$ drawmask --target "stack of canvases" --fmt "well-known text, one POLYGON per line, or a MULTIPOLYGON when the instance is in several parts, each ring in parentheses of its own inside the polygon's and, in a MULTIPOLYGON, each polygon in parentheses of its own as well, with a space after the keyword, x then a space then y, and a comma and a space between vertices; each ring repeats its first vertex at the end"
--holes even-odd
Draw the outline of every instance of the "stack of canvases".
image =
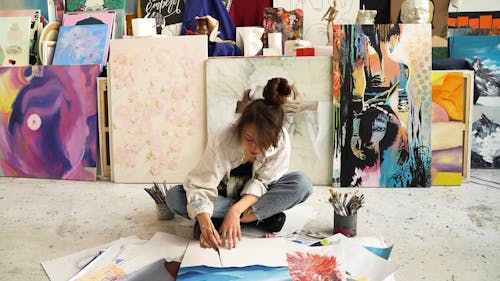
MULTIPOLYGON (((0 176, 48 178, 79 180, 95 180, 98 154, 97 101, 97 78, 107 60, 110 37, 122 38, 125 27, 124 17, 117 21, 118 10, 111 10, 89 13, 66 13, 63 19, 61 13, 62 25, 56 21, 56 6, 44 5, 39 6, 42 1, 2 1, 2 8, 13 9, 0 11, 0 61, 2 66, 0 70, 0 176), (43 41, 57 40, 53 65, 39 65, 42 61, 49 64, 40 51, 43 41), (42 24, 52 20, 42 31, 42 24)), ((121 1, 121 15, 125 6, 125 1, 121 1)), ((62 8, 57 4, 57 13, 62 8)), ((65 1, 69 5, 74 1, 65 1)))
MULTIPOLYGON (((292 142, 290 170, 302 170, 310 174, 314 184, 328 185, 332 183, 344 186, 377 187, 430 186, 431 179, 430 123, 431 119, 430 52, 430 25, 345 25, 332 28, 334 50, 331 57, 265 57, 208 59, 206 36, 187 36, 111 39, 108 69, 109 104, 102 98, 102 117, 109 108, 111 176, 115 182, 149 182, 156 181, 181 182, 202 154, 206 140, 216 129, 235 118, 237 102, 244 97, 244 93, 261 87, 272 77, 286 77, 295 87, 293 98, 307 109, 290 115, 289 130, 292 142)), ((2 70, 9 91, 2 107, 2 172, 4 176, 42 177, 68 179, 95 179, 97 164, 97 108, 95 97, 82 99, 82 113, 73 113, 75 102, 65 96, 71 91, 61 86, 52 91, 51 85, 40 81, 49 70, 73 66, 48 66, 36 68, 2 70), (51 110, 52 116, 38 111, 36 98, 47 90, 54 103, 41 103, 51 110), (12 111, 25 96, 35 99, 31 106, 18 108, 19 112, 12 111), (28 149, 28 142, 16 140, 33 138, 33 131, 43 136, 28 149), (76 124, 66 115, 81 116, 76 124), (36 163, 45 169, 25 169, 36 163), (26 158, 20 157, 22 152, 28 152, 26 158), (16 121, 21 125, 16 132, 16 121)), ((96 21, 105 22, 109 13, 64 15, 63 26, 72 18, 78 25, 71 27, 61 26, 54 61, 66 63, 81 58, 97 60, 92 63, 105 65, 107 39, 110 35, 110 25, 93 25, 96 21), (73 32, 77 28, 89 38, 101 38, 99 49, 103 53, 93 52, 79 44, 69 52, 57 51, 79 41, 80 32, 73 32), (65 34, 70 34, 74 40, 61 40, 65 34), (85 23, 92 23, 81 29, 85 23)), ((93 70, 84 71, 78 79, 63 77, 57 81, 77 81, 69 83, 75 96, 95 95, 99 66, 84 66, 93 70)))
POLYGON ((500 11, 495 11, 450 13, 449 24, 451 28, 448 30, 450 58, 464 59, 471 63, 475 71, 474 81, 475 85, 473 112, 472 116, 471 145, 471 159, 470 164, 472 168, 489 169, 500 169, 500 75, 499 68, 500 54, 498 50, 500 42, 500 11))

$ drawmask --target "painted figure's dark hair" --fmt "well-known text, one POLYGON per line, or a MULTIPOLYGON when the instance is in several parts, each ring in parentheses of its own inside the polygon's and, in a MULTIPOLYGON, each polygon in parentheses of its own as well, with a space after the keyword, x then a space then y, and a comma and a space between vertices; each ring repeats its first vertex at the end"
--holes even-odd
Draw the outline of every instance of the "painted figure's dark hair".
POLYGON ((238 137, 241 141, 243 129, 249 125, 254 125, 257 136, 257 145, 264 150, 272 146, 276 147, 281 133, 285 117, 285 114, 282 105, 287 101, 287 97, 291 94, 291 86, 285 78, 273 78, 264 86, 263 95, 264 99, 259 99, 252 102, 246 106, 237 124, 237 131, 238 137))

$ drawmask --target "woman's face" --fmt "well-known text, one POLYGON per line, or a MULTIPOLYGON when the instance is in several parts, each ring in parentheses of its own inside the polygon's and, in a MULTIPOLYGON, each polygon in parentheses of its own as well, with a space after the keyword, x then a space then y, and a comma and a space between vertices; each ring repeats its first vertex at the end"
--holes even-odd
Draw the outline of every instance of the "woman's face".
POLYGON ((260 148, 258 144, 259 142, 257 134, 255 129, 255 125, 247 125, 242 131, 242 136, 241 134, 242 142, 245 152, 245 154, 250 156, 255 157, 259 154, 264 152, 267 149, 260 148))

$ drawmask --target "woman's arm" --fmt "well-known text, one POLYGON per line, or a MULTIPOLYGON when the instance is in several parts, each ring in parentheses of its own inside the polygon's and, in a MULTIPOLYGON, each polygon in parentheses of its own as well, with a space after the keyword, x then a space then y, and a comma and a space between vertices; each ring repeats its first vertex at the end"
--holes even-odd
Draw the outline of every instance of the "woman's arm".
POLYGON ((226 240, 229 249, 236 247, 237 241, 241 240, 241 231, 240 218, 244 211, 254 204, 258 201, 259 197, 254 195, 246 194, 230 208, 226 214, 223 222, 220 228, 221 238, 222 245, 226 245, 226 240))
POLYGON ((218 195, 217 187, 222 179, 228 167, 229 163, 223 148, 227 146, 221 144, 220 141, 225 140, 224 136, 219 135, 225 131, 220 131, 215 137, 210 140, 200 161, 194 169, 190 171, 185 180, 183 186, 186 193, 188 215, 192 218, 196 218, 200 226, 201 233, 200 240, 200 246, 205 247, 217 248, 220 243, 220 238, 211 220, 211 216, 213 212, 214 203, 218 195))
POLYGON ((207 213, 200 213, 197 217, 198 222, 200 226, 201 233, 200 240, 200 246, 204 248, 209 248, 218 249, 219 245, 222 245, 220 237, 214 225, 213 224, 209 214, 207 213))
POLYGON ((305 100, 301 93, 298 90, 295 85, 294 83, 292 86, 292 91, 294 94, 294 99, 290 101, 288 101, 284 104, 284 108, 286 113, 293 116, 294 115, 303 111, 315 111, 317 110, 318 102, 316 101, 309 101, 305 100))

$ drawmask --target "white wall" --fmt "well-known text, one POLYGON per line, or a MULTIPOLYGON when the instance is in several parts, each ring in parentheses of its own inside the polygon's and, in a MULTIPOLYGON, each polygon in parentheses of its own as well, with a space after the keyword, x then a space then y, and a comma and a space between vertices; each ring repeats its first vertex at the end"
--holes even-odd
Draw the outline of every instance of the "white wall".
POLYGON ((457 0, 461 2, 458 8, 458 9, 450 5, 449 10, 449 12, 466 12, 489 11, 499 11, 500 9, 500 0, 457 0))

